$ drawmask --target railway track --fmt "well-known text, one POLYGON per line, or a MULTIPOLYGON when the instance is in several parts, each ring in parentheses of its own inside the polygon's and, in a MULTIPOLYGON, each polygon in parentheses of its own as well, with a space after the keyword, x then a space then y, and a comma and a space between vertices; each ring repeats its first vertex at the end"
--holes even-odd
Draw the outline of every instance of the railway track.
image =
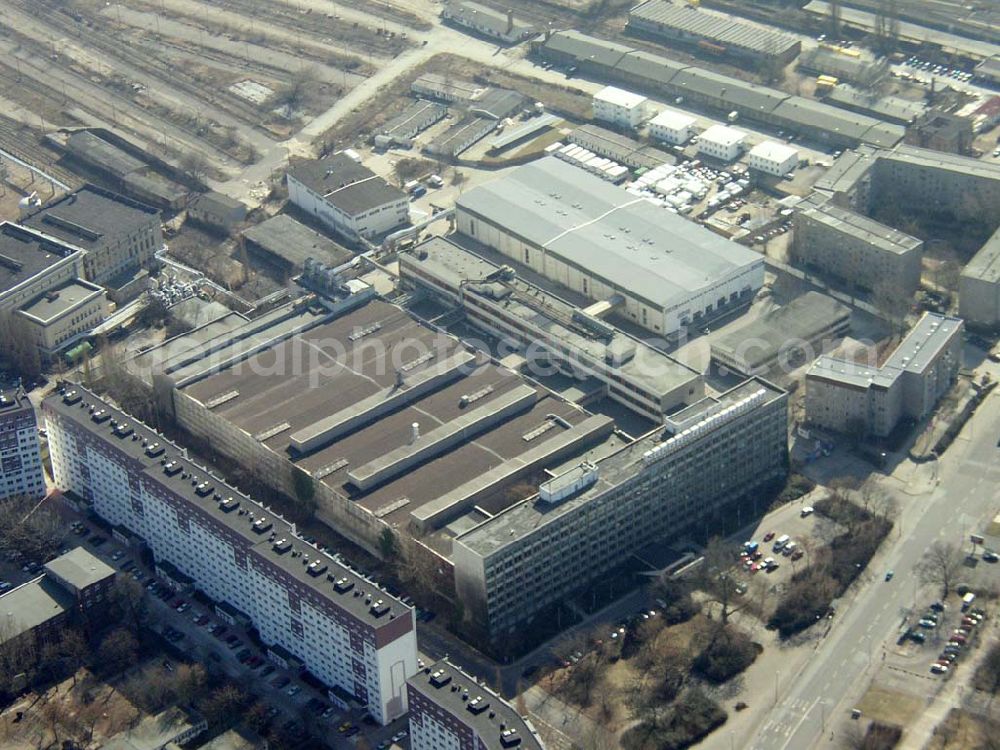
POLYGON ((0 115, 0 148, 27 163, 49 174, 53 177, 74 189, 82 185, 84 180, 74 173, 58 165, 52 153, 46 149, 37 142, 37 134, 27 126, 0 115))

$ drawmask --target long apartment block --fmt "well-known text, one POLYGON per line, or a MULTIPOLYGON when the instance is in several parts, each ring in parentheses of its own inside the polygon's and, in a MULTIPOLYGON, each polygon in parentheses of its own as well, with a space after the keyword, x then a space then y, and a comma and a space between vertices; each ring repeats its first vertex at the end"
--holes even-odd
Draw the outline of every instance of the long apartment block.
POLYGON ((35 411, 26 394, 19 388, 0 392, 0 501, 15 497, 39 498, 45 494, 46 487, 40 453, 35 411))
POLYGON ((267 645, 281 648, 298 658, 312 674, 340 693, 346 691, 384 725, 407 711, 406 679, 417 672, 414 610, 297 537, 295 527, 188 458, 184 450, 81 387, 74 386, 43 401, 55 485, 77 495, 101 517, 142 539, 157 560, 169 562, 212 599, 247 616, 267 645))

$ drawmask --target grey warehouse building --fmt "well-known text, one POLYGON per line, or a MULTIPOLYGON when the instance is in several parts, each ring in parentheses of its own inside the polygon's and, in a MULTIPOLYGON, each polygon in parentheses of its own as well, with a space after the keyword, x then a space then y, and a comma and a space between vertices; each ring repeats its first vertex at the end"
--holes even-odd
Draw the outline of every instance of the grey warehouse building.
POLYGON ((462 194, 456 202, 456 226, 460 233, 494 249, 538 273, 594 301, 614 300, 617 312, 653 333, 665 336, 677 335, 684 326, 699 325, 748 305, 764 281, 764 261, 760 255, 602 180, 558 159, 546 157, 462 194))
POLYGON ((601 457, 565 465, 539 486, 538 494, 498 514, 453 541, 456 591, 470 613, 496 634, 506 632, 623 561, 646 544, 708 524, 713 514, 742 499, 749 503, 762 486, 785 475, 787 468, 787 393, 756 377, 715 398, 707 398, 668 418, 664 426, 601 457))
POLYGON ((711 346, 711 359, 719 365, 747 376, 765 374, 776 366, 795 368, 810 354, 825 348, 841 338, 849 331, 851 314, 848 307, 825 295, 810 291, 785 305, 762 315, 753 322, 714 341, 711 346))
POLYGON ((786 64, 796 58, 801 50, 801 42, 793 36, 765 29, 759 26, 718 14, 705 12, 686 4, 677 5, 665 0, 647 0, 630 9, 627 27, 630 31, 666 41, 690 44, 711 55, 723 55, 750 62, 773 61, 786 64))

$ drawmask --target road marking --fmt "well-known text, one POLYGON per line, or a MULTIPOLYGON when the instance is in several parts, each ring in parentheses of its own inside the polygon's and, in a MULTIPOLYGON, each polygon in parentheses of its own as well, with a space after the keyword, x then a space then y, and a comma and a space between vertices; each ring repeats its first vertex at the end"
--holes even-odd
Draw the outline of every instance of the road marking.
POLYGON ((786 735, 788 739, 781 745, 780 750, 785 750, 785 749, 791 741, 792 737, 806 719, 811 711, 819 701, 821 697, 817 696, 810 705, 808 709, 804 712, 802 716, 789 733, 786 735))

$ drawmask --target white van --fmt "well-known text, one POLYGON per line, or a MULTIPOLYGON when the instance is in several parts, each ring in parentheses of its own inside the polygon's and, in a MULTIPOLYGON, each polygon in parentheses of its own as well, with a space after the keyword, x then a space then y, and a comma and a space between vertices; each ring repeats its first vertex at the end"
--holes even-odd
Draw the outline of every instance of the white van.
POLYGON ((970 592, 963 595, 961 609, 963 612, 968 610, 974 602, 976 598, 976 594, 970 592))
POLYGON ((790 540, 789 535, 783 534, 775 540, 773 547, 773 551, 777 552, 781 550, 790 540))

